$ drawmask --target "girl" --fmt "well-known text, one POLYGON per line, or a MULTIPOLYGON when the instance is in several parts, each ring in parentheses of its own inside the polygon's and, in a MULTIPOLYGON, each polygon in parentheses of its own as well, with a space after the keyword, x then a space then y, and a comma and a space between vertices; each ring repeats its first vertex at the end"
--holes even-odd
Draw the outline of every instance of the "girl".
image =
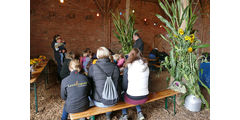
MULTIPOLYGON (((127 88, 126 92, 124 95, 124 101, 127 103, 136 105, 138 120, 143 120, 144 118, 143 114, 142 114, 140 105, 138 104, 142 104, 146 102, 148 98, 147 98, 149 93, 148 88, 149 69, 148 66, 146 59, 144 58, 143 57, 140 50, 136 48, 134 48, 130 51, 129 56, 124 66, 128 68, 128 70, 127 77, 125 73, 124 75, 124 79, 128 78, 127 79, 127 83, 128 82, 126 89, 127 88)), ((127 113, 127 109, 122 109, 122 115, 120 119, 121 120, 127 120, 128 118, 127 113)))

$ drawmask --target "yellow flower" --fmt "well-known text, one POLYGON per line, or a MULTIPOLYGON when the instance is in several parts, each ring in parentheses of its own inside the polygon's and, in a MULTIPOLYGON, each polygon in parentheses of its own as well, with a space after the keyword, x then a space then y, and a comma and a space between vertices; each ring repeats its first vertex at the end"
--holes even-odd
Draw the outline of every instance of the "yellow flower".
POLYGON ((180 28, 178 32, 179 32, 180 35, 183 35, 184 33, 183 29, 180 28))
POLYGON ((195 39, 195 35, 193 34, 191 34, 190 37, 194 40, 195 39))
POLYGON ((189 53, 193 51, 192 47, 189 47, 188 50, 189 53))
POLYGON ((177 38, 178 38, 178 36, 174 34, 174 37, 177 38))
POLYGON ((194 41, 195 40, 191 38, 190 41, 190 43, 193 43, 194 41))
POLYGON ((185 40, 190 40, 192 38, 186 35, 185 38, 185 40))

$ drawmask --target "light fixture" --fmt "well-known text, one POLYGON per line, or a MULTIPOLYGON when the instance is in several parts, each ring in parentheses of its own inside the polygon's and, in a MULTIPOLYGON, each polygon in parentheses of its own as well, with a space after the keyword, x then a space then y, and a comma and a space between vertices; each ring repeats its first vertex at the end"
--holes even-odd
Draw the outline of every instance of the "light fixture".
POLYGON ((60 0, 60 3, 64 3, 64 0, 60 0))
POLYGON ((160 24, 160 29, 162 27, 160 24))
POLYGON ((145 17, 144 19, 145 23, 147 20, 145 17))
POLYGON ((122 12, 120 12, 120 15, 122 15, 122 12))
POLYGON ((99 16, 101 14, 97 13, 96 16, 99 16))
POLYGON ((156 26, 158 24, 154 22, 154 26, 156 26))
POLYGON ((135 10, 132 10, 132 13, 135 13, 135 10))

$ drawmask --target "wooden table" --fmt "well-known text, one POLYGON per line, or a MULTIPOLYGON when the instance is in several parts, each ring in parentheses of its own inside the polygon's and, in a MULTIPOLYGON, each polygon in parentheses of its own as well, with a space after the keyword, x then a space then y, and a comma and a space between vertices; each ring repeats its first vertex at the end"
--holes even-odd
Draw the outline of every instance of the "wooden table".
POLYGON ((36 70, 35 68, 33 73, 32 71, 32 77, 30 79, 30 84, 34 84, 34 92, 35 100, 35 104, 36 114, 38 111, 37 96, 37 80, 38 78, 45 69, 45 73, 48 75, 46 75, 45 84, 45 88, 46 90, 46 85, 48 82, 48 76, 49 70, 47 64, 48 66, 48 60, 45 61, 36 67, 36 70))

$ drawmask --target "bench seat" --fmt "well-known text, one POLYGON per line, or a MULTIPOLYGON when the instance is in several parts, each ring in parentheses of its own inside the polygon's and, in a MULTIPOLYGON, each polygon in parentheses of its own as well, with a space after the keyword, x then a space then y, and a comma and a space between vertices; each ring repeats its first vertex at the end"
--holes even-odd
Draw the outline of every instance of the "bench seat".
MULTIPOLYGON (((129 104, 121 101, 121 102, 118 103, 114 106, 105 108, 95 107, 97 106, 92 107, 87 110, 83 112, 75 113, 70 113, 70 116, 71 120, 87 117, 96 115, 101 114, 108 112, 117 111, 115 110, 120 110, 122 109, 132 107, 137 105, 135 105, 129 104)), ((165 98, 174 96, 174 106, 175 104, 175 95, 179 94, 178 93, 178 92, 168 89, 158 92, 150 93, 148 99, 148 101, 146 103, 152 102, 157 100, 165 98)), ((164 104, 166 105, 166 103, 164 104)), ((166 106, 164 107, 166 108, 166 106)), ((174 110, 175 112, 175 109, 174 110)))

